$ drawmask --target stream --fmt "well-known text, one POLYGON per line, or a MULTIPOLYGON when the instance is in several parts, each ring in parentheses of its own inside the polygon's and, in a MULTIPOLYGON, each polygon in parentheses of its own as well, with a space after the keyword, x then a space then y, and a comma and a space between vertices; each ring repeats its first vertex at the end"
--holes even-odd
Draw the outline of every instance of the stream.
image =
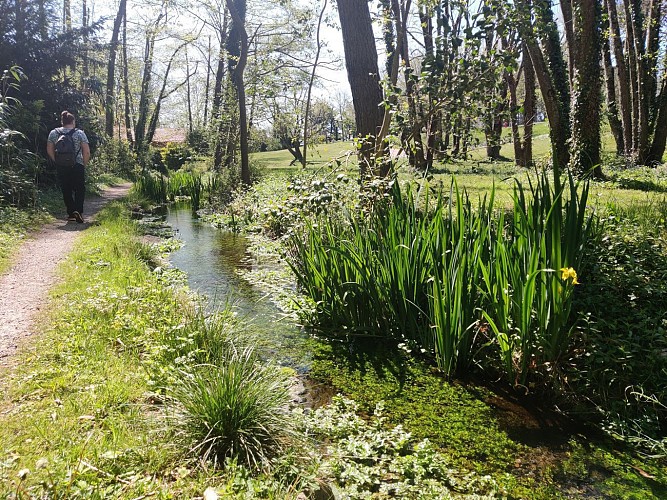
POLYGON ((201 221, 192 212, 189 204, 177 203, 165 207, 163 213, 164 221, 175 231, 175 237, 183 241, 184 246, 170 255, 172 265, 186 273, 189 287, 207 298, 207 309, 212 310, 231 306, 260 340, 257 347, 261 355, 293 368, 300 374, 306 373, 309 365, 310 352, 308 335, 288 316, 267 298, 266 294, 243 278, 238 271, 247 271, 276 268, 277 264, 257 261, 249 251, 249 242, 244 236, 219 229, 201 221))

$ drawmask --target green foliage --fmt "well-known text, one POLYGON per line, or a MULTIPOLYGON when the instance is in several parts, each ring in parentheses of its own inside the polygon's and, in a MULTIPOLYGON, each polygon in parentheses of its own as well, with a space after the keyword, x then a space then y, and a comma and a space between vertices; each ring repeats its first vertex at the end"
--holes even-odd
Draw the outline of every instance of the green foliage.
POLYGON ((209 133, 206 129, 200 128, 196 128, 192 130, 187 132, 186 137, 186 142, 188 147, 193 151, 198 154, 207 154, 210 150, 210 142, 209 133))
POLYGON ((603 236, 593 243, 588 254, 590 277, 582 286, 573 306, 587 319, 577 340, 576 357, 567 375, 576 394, 586 394, 586 401, 579 401, 577 410, 595 419, 601 419, 606 430, 611 434, 639 445, 652 455, 667 456, 664 421, 667 417, 667 331, 667 293, 663 284, 667 273, 667 200, 659 199, 652 202, 635 203, 624 206, 610 203, 605 210, 603 236))
POLYGON ((501 372, 514 384, 524 384, 530 374, 558 363, 570 346, 569 319, 572 294, 585 242, 592 230, 592 219, 585 214, 587 187, 579 191, 573 180, 569 182, 570 198, 561 213, 561 192, 552 193, 549 180, 543 174, 528 194, 519 182, 514 193, 514 218, 506 229, 504 212, 494 219, 493 193, 474 210, 466 194, 453 187, 448 198, 442 191, 436 194, 433 209, 428 193, 413 195, 410 189, 404 197, 397 182, 390 190, 390 201, 381 199, 371 211, 353 214, 345 221, 323 217, 305 225, 304 233, 296 232, 289 241, 292 268, 300 287, 313 301, 320 324, 346 337, 361 334, 389 338, 425 349, 447 376, 462 372, 473 362, 473 354, 487 341, 480 335, 489 325, 495 335, 495 349, 502 362, 501 372))
POLYGON ((178 143, 169 142, 160 151, 162 163, 168 171, 175 171, 182 167, 190 158, 191 154, 190 150, 186 145, 178 143))
POLYGON ((144 172, 137 180, 134 185, 134 189, 140 194, 157 203, 164 203, 168 200, 169 190, 168 178, 166 178, 161 174, 156 174, 149 172, 144 172))
POLYGON ((343 498, 383 498, 388 497, 430 499, 449 498, 454 495, 458 498, 465 498, 469 495, 487 495, 491 497, 498 493, 498 485, 491 477, 453 469, 447 456, 438 451, 428 439, 418 441, 400 425, 389 426, 383 413, 383 402, 378 402, 369 419, 359 417, 360 409, 353 401, 336 395, 330 405, 305 414, 303 418, 307 432, 327 442, 323 468, 328 471, 336 486, 335 491, 343 498))
POLYGON ((21 103, 16 99, 9 97, 10 92, 16 92, 19 88, 19 84, 25 77, 20 68, 13 67, 8 70, 4 70, 0 79, 0 205, 24 206, 30 206, 35 204, 37 197, 36 179, 39 163, 37 156, 22 145, 23 134, 10 128, 8 123, 21 107, 21 103))
POLYGON ((183 372, 174 389, 174 396, 182 407, 182 425, 195 443, 194 448, 206 458, 222 466, 228 458, 232 458, 254 470, 269 467, 272 459, 285 450, 295 436, 287 410, 289 399, 289 381, 283 372, 270 365, 261 365, 251 348, 240 351, 230 350, 226 356, 209 365, 200 365, 190 372, 183 372))
POLYGON ((99 145, 87 168, 88 175, 93 177, 93 179, 103 174, 109 174, 132 180, 137 177, 139 165, 135 154, 127 141, 109 138, 99 145))

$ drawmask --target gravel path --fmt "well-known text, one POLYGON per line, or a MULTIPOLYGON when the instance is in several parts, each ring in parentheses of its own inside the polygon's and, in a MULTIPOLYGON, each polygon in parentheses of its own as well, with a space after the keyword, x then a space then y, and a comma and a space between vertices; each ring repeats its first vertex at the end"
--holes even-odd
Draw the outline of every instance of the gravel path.
POLYGON ((71 250, 75 241, 81 232, 90 226, 89 222, 106 202, 125 196, 130 188, 128 184, 107 188, 100 197, 90 197, 85 201, 84 209, 86 220, 83 224, 59 220, 44 226, 24 242, 12 266, 4 275, 0 276, 0 367, 10 366, 14 354, 21 343, 35 332, 35 320, 42 306, 47 305, 48 291, 57 279, 56 272, 57 266, 71 250))

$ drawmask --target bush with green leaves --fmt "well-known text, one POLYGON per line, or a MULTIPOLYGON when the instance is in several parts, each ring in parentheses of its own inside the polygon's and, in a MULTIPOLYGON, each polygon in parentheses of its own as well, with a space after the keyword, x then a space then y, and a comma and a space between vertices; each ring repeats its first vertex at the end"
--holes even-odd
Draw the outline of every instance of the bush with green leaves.
POLYGON ((296 436, 288 410, 290 380, 285 373, 273 366, 261 363, 251 348, 246 348, 239 351, 231 350, 214 363, 201 365, 181 373, 180 379, 174 385, 173 395, 181 409, 181 422, 185 433, 191 440, 194 448, 206 459, 211 459, 215 464, 223 465, 227 459, 234 459, 254 470, 269 468, 273 459, 295 442, 296 436))
POLYGON ((136 154, 132 150, 128 141, 109 138, 100 144, 96 150, 87 169, 88 174, 94 177, 103 174, 109 174, 118 176, 126 179, 133 180, 138 176, 139 165, 136 154))
POLYGON ((658 197, 650 201, 622 206, 613 202, 605 207, 601 236, 591 243, 587 253, 589 276, 579 289, 573 306, 584 319, 577 336, 573 358, 567 367, 567 377, 576 401, 576 411, 603 423, 603 428, 613 435, 639 445, 653 455, 667 456, 666 422, 667 418, 667 290, 667 199, 658 197))
POLYGON ((38 157, 21 144, 24 138, 21 133, 8 127, 8 120, 21 106, 21 102, 8 95, 11 90, 18 89, 20 81, 25 77, 19 68, 14 67, 3 71, 0 81, 0 205, 8 205, 22 207, 34 205, 37 198, 37 191, 36 180, 39 164, 38 157))
POLYGON ((186 135, 186 142, 189 148, 193 151, 198 154, 205 154, 209 152, 210 148, 210 140, 209 133, 206 129, 202 128, 195 128, 188 131, 186 135))
POLYGON ((187 145, 172 142, 168 142, 160 151, 160 155, 162 160, 162 163, 168 171, 175 171, 182 167, 191 157, 191 152, 187 145))

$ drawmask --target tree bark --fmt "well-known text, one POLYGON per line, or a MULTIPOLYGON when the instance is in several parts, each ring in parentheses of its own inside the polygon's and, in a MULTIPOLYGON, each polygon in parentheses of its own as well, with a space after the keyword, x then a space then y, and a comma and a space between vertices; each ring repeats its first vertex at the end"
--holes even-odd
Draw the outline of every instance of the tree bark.
POLYGON ((621 122, 623 129, 623 134, 624 154, 629 157, 633 147, 632 124, 632 106, 630 94, 631 88, 629 75, 626 63, 626 59, 621 42, 621 36, 617 10, 615 0, 604 0, 609 16, 610 30, 610 34, 618 79, 618 92, 620 99, 620 110, 621 122))
POLYGON ((667 76, 663 76, 663 83, 661 91, 657 101, 658 103, 658 109, 655 127, 655 132, 649 154, 647 160, 647 164, 652 165, 661 164, 664 155, 667 142, 667 76))
POLYGON ((383 100, 383 93, 380 84, 377 55, 370 14, 366 0, 338 0, 338 9, 341 26, 348 79, 350 85, 355 113, 356 133, 361 140, 361 147, 359 151, 359 162, 362 175, 370 173, 374 170, 376 158, 374 158, 375 142, 383 120, 383 111, 381 107, 383 100))
POLYGON ((107 76, 105 102, 105 132, 108 138, 113 136, 114 115, 115 103, 114 95, 115 83, 115 73, 116 57, 119 40, 119 35, 121 24, 125 16, 126 6, 126 0, 120 0, 118 11, 114 22, 110 44, 109 53, 109 61, 107 67, 107 76))
POLYGON ((574 63, 575 70, 572 112, 571 116, 572 124, 571 128, 572 148, 571 166, 575 172, 582 176, 588 175, 591 171, 595 177, 601 178, 600 153, 601 146, 600 135, 600 106, 601 102, 600 39, 599 27, 600 13, 597 0, 577 0, 575 4, 576 16, 574 21, 575 43, 578 48, 574 63))
POLYGON ((129 86, 127 46, 127 16, 124 16, 123 21, 123 45, 122 49, 123 59, 123 82, 125 106, 125 119, 126 137, 129 143, 133 142, 132 132, 133 128, 133 117, 131 99, 131 95, 129 86))
POLYGON ((232 81, 236 89, 239 109, 239 132, 241 159, 241 181, 248 187, 251 183, 249 164, 249 152, 247 119, 246 100, 244 76, 245 67, 247 63, 248 49, 248 38, 245 26, 245 20, 246 0, 225 0, 234 25, 232 31, 235 35, 235 37, 230 36, 231 41, 238 44, 239 53, 236 61, 230 60, 233 65, 231 71, 232 81))
MULTIPOLYGON (((622 122, 619 118, 618 108, 616 100, 616 88, 614 70, 612 63, 609 39, 607 38, 602 42, 603 60, 605 76, 607 112, 607 116, 610 127, 616 143, 616 151, 618 156, 623 156, 625 153, 625 147, 622 122)), ((603 33, 609 30, 608 22, 604 22, 603 27, 603 33)))

